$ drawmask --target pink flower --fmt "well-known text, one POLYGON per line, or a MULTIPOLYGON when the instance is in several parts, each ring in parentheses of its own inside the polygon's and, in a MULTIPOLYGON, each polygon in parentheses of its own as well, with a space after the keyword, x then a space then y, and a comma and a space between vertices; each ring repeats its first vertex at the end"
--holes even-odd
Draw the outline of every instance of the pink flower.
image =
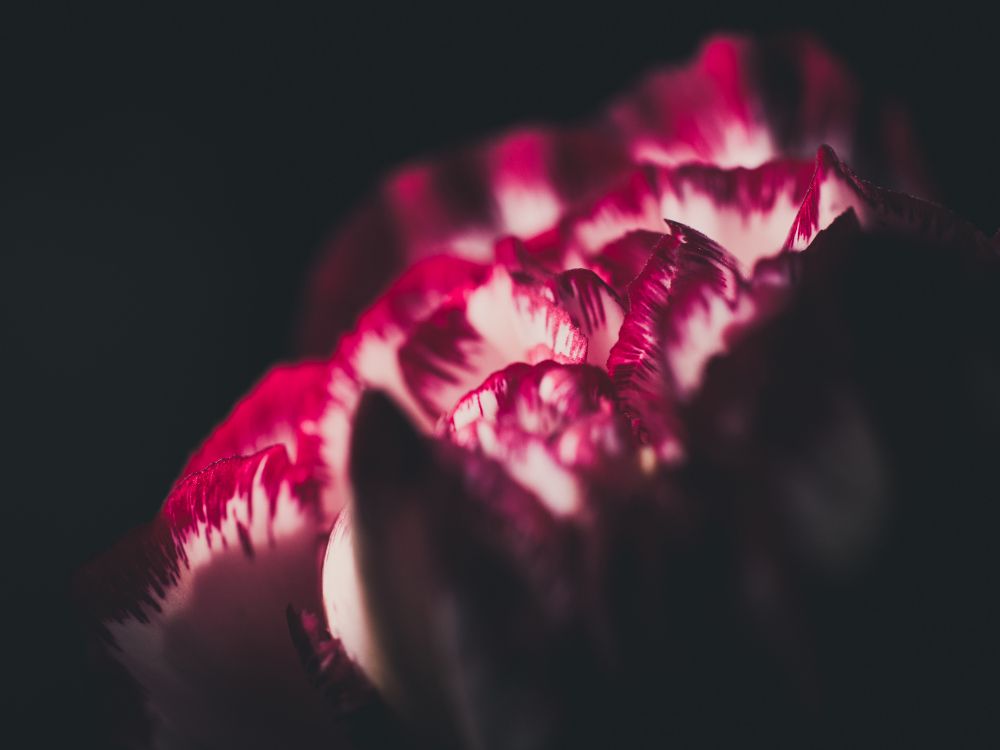
MULTIPOLYGON (((881 151, 856 130, 860 99, 851 78, 815 43, 798 37, 762 47, 739 37, 710 39, 690 65, 655 73, 588 125, 574 129, 528 128, 396 174, 338 235, 312 276, 303 336, 306 348, 324 356, 271 370, 193 454, 157 517, 83 571, 79 590, 108 644, 124 705, 138 713, 129 741, 155 747, 356 747, 434 741, 466 747, 631 746, 787 726, 809 725, 838 686, 836 668, 817 662, 815 648, 828 634, 814 623, 803 580, 841 581, 876 550, 901 477, 919 454, 900 453, 900 412, 879 388, 904 362, 917 383, 927 375, 904 345, 916 320, 987 321, 997 270, 997 245, 939 206, 867 183, 846 165, 881 151), (894 277, 906 283, 901 304, 956 302, 942 317, 897 317, 892 328, 857 279, 878 279, 883 301, 894 277), (942 282, 926 297, 921 274, 933 266, 942 282)), ((933 344, 957 362, 997 364, 996 346, 961 329, 955 340, 933 344)), ((905 182, 909 156, 895 163, 869 158, 872 167, 905 182)))

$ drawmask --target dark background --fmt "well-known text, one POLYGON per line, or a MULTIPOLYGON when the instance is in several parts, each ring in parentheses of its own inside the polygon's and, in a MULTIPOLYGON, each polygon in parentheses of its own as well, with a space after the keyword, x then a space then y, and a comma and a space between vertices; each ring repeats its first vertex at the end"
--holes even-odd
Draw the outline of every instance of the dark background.
POLYGON ((719 27, 767 32, 801 28, 812 29, 855 70, 870 93, 900 100, 910 110, 939 199, 992 234, 1000 220, 995 94, 998 65, 988 23, 962 14, 953 4, 917 15, 825 5, 787 15, 713 4, 696 18, 701 2, 649 10, 614 1, 599 12, 501 4, 475 11, 310 9, 217 10, 36 8, 3 16, 0 32, 0 299, 2 307, 3 562, 3 618, 11 633, 3 641, 4 706, 40 747, 70 737, 78 747, 95 738, 82 643, 67 596, 69 574, 81 563, 154 513, 188 453, 270 363, 293 356, 293 330, 307 265, 330 232, 388 169, 404 160, 526 120, 569 121, 586 116, 653 64, 688 57, 706 32, 719 27))

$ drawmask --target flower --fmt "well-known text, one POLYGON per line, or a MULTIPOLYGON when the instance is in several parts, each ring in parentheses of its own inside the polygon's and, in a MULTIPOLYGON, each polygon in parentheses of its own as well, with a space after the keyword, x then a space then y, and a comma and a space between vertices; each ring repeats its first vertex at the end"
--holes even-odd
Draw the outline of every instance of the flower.
MULTIPOLYGON (((271 370, 193 454, 156 518, 82 571, 79 591, 109 647, 120 711, 136 710, 128 741, 159 747, 380 747, 432 742, 465 747, 530 748, 719 740, 736 735, 796 737, 844 708, 852 721, 868 709, 848 693, 861 659, 886 646, 886 633, 859 634, 857 612, 891 590, 898 608, 872 617, 879 628, 907 623, 917 599, 893 586, 911 545, 928 543, 923 492, 971 490, 998 434, 996 306, 998 246, 941 207, 857 178, 844 158, 905 181, 910 156, 891 164, 854 124, 862 102, 850 77, 814 42, 797 36, 772 45, 718 36, 686 67, 655 73, 591 124, 575 129, 529 128, 396 174, 338 235, 312 278, 304 329, 304 346, 324 356, 271 370)), ((868 671, 877 684, 897 687, 900 654, 868 671)), ((908 713, 914 703, 894 696, 883 701, 887 722, 908 713)), ((927 563, 914 575, 936 592, 939 572, 927 563)), ((976 570, 976 548, 957 556, 976 570)), ((936 539, 955 530, 940 520, 936 539)))

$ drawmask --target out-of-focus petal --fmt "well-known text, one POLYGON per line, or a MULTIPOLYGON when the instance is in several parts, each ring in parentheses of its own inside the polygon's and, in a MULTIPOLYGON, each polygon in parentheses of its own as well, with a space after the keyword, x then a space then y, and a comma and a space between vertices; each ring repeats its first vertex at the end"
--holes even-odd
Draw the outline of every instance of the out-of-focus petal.
POLYGON ((371 615, 372 632, 387 666, 381 688, 409 719, 444 739, 498 747, 535 746, 556 730, 568 726, 559 686, 571 669, 570 650, 556 646, 572 636, 578 602, 562 576, 572 565, 571 533, 531 494, 509 479, 498 464, 442 443, 431 443, 420 437, 387 398, 373 392, 362 401, 352 447, 351 474, 355 490, 354 545, 365 599, 371 615))
POLYGON ((479 261, 491 260, 494 241, 507 234, 528 237, 554 226, 568 206, 596 194, 628 169, 628 159, 620 139, 606 126, 566 128, 530 127, 430 160, 410 165, 389 177, 375 196, 336 234, 320 258, 310 278, 301 339, 304 352, 326 355, 362 308, 378 294, 395 274, 412 262, 441 253, 479 261))
POLYGON ((808 37, 793 37, 760 44, 737 36, 718 36, 705 43, 692 64, 651 74, 633 93, 622 98, 611 110, 611 119, 622 131, 635 161, 666 165, 700 162, 726 167, 754 167, 779 156, 802 156, 819 141, 847 145, 853 133, 858 97, 853 80, 826 51, 808 37))
POLYGON ((709 165, 689 165, 658 170, 656 174, 659 198, 659 210, 663 218, 693 227, 719 244, 738 260, 742 273, 749 276, 758 260, 777 254, 783 248, 788 230, 796 216, 814 172, 814 163, 810 161, 775 160, 752 169, 744 168, 722 169, 709 165))
POLYGON ((252 456, 222 460, 186 478, 172 490, 157 518, 86 568, 79 578, 79 595, 100 626, 114 657, 122 664, 141 693, 152 747, 335 747, 341 739, 332 710, 304 673, 288 632, 287 606, 319 609, 317 558, 324 540, 318 481, 292 462, 284 446, 274 446, 252 456))

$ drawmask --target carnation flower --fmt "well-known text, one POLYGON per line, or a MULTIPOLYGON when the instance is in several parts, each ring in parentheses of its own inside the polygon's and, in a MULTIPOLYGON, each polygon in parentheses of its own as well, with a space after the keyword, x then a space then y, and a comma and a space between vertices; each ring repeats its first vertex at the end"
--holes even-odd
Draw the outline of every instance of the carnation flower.
MULTIPOLYGON (((978 509, 970 481, 998 436, 997 243, 937 205, 866 182, 849 163, 913 189, 910 155, 893 163, 858 124, 862 101, 850 76, 817 44, 800 36, 770 44, 718 36, 689 65, 654 73, 593 121, 576 129, 527 128, 396 173, 338 234, 310 278, 302 340, 315 359, 272 369, 194 453, 155 519, 82 571, 79 591, 107 643, 126 740, 151 747, 400 747, 427 744, 482 748, 633 746, 751 737, 801 738, 843 711, 847 726, 871 709, 847 688, 873 652, 889 660, 868 666, 873 684, 894 686, 905 659, 889 632, 915 613, 915 593, 895 586, 914 546, 931 545, 922 499, 950 477, 957 507, 978 509), (857 611, 884 604, 886 591, 899 598, 861 634, 857 611)), ((883 718, 889 723, 920 705, 917 694, 885 696, 883 718)), ((962 588, 937 584, 930 562, 910 572, 936 592, 962 588)))

